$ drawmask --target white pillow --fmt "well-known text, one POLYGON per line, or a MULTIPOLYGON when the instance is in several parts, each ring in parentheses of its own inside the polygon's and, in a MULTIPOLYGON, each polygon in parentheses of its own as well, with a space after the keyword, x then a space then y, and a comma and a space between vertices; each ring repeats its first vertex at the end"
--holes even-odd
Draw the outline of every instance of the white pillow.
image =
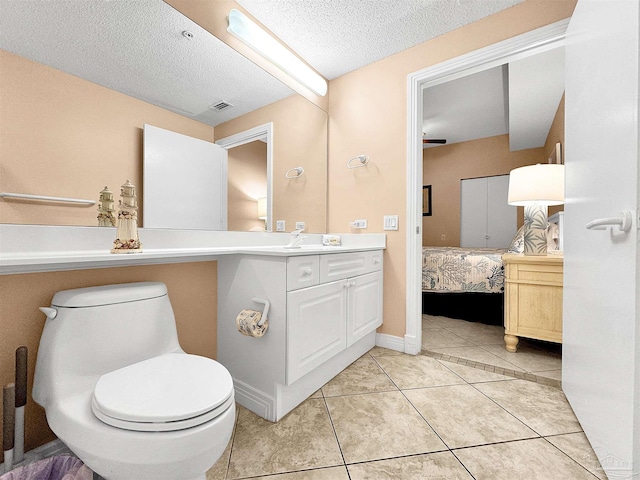
POLYGON ((512 240, 510 245, 508 249, 508 253, 523 253, 524 247, 524 225, 518 229, 516 234, 512 240))
POLYGON ((548 253, 552 251, 558 250, 559 228, 557 223, 550 223, 546 230, 547 248, 548 253))

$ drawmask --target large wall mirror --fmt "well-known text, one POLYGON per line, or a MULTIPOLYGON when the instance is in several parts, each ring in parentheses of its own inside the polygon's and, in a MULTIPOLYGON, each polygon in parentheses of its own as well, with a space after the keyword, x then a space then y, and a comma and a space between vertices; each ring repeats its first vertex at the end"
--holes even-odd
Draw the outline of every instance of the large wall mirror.
MULTIPOLYGON (((0 191, 57 197, 98 200, 99 192, 107 185, 118 198, 120 187, 127 179, 137 186, 140 203, 140 223, 144 227, 143 179, 143 127, 144 123, 209 142, 227 138, 266 124, 273 124, 271 176, 263 175, 264 189, 241 163, 230 165, 233 198, 228 218, 247 217, 230 223, 228 227, 251 231, 271 229, 276 220, 285 220, 287 230, 292 230, 296 221, 305 221, 309 232, 326 232, 327 114, 161 0, 68 2, 63 0, 24 2, 0 0, 0 134, 2 138, 0 173, 0 191), (259 215, 258 206, 267 195, 270 215, 267 225, 259 215), (287 171, 301 166, 305 173, 298 178, 286 178, 287 171)), ((17 224, 97 225, 97 206, 4 198, 0 200, 0 222, 17 224)), ((244 162, 245 155, 229 155, 229 162, 244 162)), ((167 194, 179 200, 180 194, 167 185, 167 194)))

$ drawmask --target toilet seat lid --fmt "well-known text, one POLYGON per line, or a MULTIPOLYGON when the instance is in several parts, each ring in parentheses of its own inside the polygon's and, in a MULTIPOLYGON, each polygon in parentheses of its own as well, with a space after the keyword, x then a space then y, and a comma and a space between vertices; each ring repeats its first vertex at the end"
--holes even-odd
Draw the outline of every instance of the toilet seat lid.
POLYGON ((233 394, 233 382, 230 374, 221 364, 208 358, 182 353, 170 353, 139 362, 108 373, 100 377, 94 389, 92 406, 102 414, 121 421, 143 423, 157 423, 176 422, 202 415, 215 409, 228 401, 233 394))

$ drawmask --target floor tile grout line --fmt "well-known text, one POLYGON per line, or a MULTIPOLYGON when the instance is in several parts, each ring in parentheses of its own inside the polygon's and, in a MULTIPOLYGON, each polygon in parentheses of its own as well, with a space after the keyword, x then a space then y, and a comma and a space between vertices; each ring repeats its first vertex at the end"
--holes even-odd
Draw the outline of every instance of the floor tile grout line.
POLYGON ((401 389, 400 391, 403 396, 416 411, 425 422, 432 430, 449 451, 451 451, 451 449, 447 443, 438 432, 434 427, 425 417, 420 411, 411 401, 405 394, 401 389))
POLYGON ((329 407, 327 403, 327 398, 323 395, 323 401, 334 435, 337 444, 339 449, 343 464, 347 473, 349 480, 352 480, 349 472, 344 454, 333 420, 329 407))
POLYGON ((470 385, 477 391, 494 403, 508 414, 521 423, 526 427, 535 433, 538 437, 543 438, 543 435, 531 426, 526 423, 516 415, 512 412, 508 410, 505 406, 501 405, 498 401, 492 398, 474 385, 470 385))
MULTIPOLYGON (((448 445, 441 436, 436 430, 422 414, 419 410, 409 399, 404 393, 403 391, 393 380, 383 367, 376 361, 379 367, 396 387, 397 387, 399 391, 405 399, 437 436, 446 448, 450 450, 448 445)), ((462 381, 467 382, 460 377, 462 381)))
POLYGON ((236 435, 236 430, 238 425, 239 417, 238 405, 236 401, 236 411, 234 424, 232 434, 230 441, 230 446, 229 457, 226 463, 226 467, 224 476, 224 480, 228 480, 231 463, 231 460, 233 452, 236 435))
MULTIPOLYGON (((547 437, 542 437, 543 439, 553 447, 564 455, 571 460, 590 474, 595 478, 600 478, 592 472, 587 468, 559 447, 554 444, 547 439, 547 437)), ((558 434, 560 435, 564 435, 562 434, 558 434)), ((553 436, 559 436, 555 435, 553 436)))

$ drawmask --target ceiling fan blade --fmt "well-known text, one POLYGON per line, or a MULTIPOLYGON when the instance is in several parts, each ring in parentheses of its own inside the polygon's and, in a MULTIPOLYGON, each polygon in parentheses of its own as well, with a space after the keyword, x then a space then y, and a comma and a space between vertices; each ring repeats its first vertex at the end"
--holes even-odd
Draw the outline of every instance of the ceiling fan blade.
POLYGON ((447 140, 445 139, 423 139, 423 143, 428 144, 446 144, 447 140))

